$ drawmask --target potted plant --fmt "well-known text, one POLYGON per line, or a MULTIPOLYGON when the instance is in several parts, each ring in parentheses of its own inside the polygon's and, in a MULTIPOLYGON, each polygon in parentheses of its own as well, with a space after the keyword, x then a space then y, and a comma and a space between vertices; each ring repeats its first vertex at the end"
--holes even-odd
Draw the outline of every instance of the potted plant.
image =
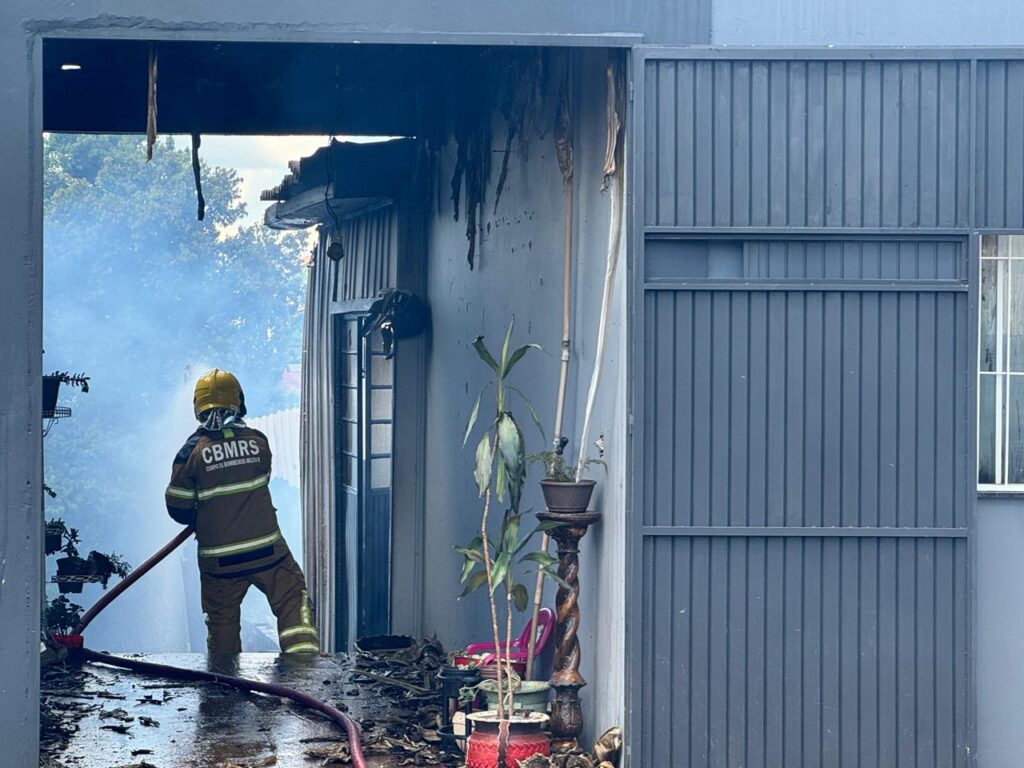
POLYGON ((80 579, 70 580, 62 580, 61 577, 77 577, 90 576, 92 572, 92 567, 87 559, 80 557, 77 545, 80 541, 78 529, 72 528, 65 531, 66 544, 59 550, 64 553, 64 557, 58 558, 56 562, 57 566, 57 580, 60 593, 81 593, 84 581, 80 579))
POLYGON ((529 458, 530 462, 543 463, 545 476, 540 482, 546 506, 549 511, 563 513, 579 513, 587 511, 596 482, 591 479, 581 479, 580 474, 595 464, 607 468, 607 464, 601 459, 587 458, 577 464, 567 463, 563 452, 550 450, 532 454, 529 458))
MULTIPOLYGON (((520 534, 523 515, 519 510, 527 463, 522 432, 511 410, 510 394, 514 392, 520 397, 539 426, 535 411, 520 391, 508 382, 510 372, 535 344, 527 344, 511 350, 514 321, 509 324, 499 358, 493 356, 480 336, 473 345, 478 355, 494 374, 495 401, 493 414, 477 443, 474 476, 479 494, 483 501, 479 534, 467 546, 455 548, 463 557, 461 580, 465 585, 461 598, 486 584, 495 649, 505 649, 498 653, 494 684, 496 709, 470 714, 473 730, 467 742, 466 768, 517 768, 518 762, 536 754, 550 754, 549 740, 543 730, 548 716, 539 712, 517 711, 510 659, 513 609, 525 610, 529 599, 525 586, 515 581, 516 565, 530 563, 548 577, 559 579, 552 567, 556 560, 545 553, 522 551, 534 533, 552 526, 541 524, 524 536, 520 534), (502 504, 508 500, 496 538, 492 538, 489 528, 492 501, 502 504), (504 641, 499 627, 497 590, 503 589, 506 615, 504 641)), ((473 433, 479 415, 482 391, 473 407, 463 440, 464 447, 473 433)))
POLYGON ((42 410, 44 418, 51 418, 55 415, 59 389, 62 382, 72 386, 79 387, 84 394, 89 392, 89 378, 83 374, 70 374, 66 372, 56 371, 51 374, 43 376, 42 410))
MULTIPOLYGON (((514 695, 514 709, 547 713, 550 686, 547 681, 522 680, 517 677, 512 677, 511 685, 514 695)), ((483 694, 487 702, 488 709, 497 710, 498 694, 496 680, 485 679, 476 684, 475 688, 483 694)))
POLYGON ((111 576, 116 575, 123 579, 131 572, 131 566, 120 556, 114 553, 106 554, 91 550, 87 559, 91 574, 100 582, 105 590, 111 576))
POLYGON ((83 610, 81 606, 71 602, 62 595, 47 603, 44 615, 44 622, 53 639, 53 641, 70 649, 79 649, 83 646, 82 636, 73 632, 81 619, 83 610))
POLYGON ((64 538, 68 535, 68 530, 62 518, 57 518, 47 521, 45 529, 45 554, 50 555, 55 554, 62 549, 64 538))

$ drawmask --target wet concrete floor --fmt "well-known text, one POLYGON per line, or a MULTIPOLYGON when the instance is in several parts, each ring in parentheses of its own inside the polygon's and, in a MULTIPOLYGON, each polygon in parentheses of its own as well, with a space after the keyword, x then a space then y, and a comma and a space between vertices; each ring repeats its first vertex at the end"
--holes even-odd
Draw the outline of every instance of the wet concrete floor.
MULTIPOLYGON (((43 765, 91 768, 138 766, 162 768, 254 768, 258 766, 302 767, 346 764, 330 760, 331 752, 345 753, 345 735, 333 722, 288 701, 211 684, 195 684, 153 678, 108 666, 85 664, 76 689, 61 689, 57 698, 64 703, 73 702, 84 715, 77 723, 78 729, 59 750, 48 749, 43 765)), ((214 665, 202 654, 153 654, 136 657, 158 663, 194 669, 207 669, 287 685, 320 698, 361 720, 368 739, 380 743, 373 733, 385 729, 379 724, 418 717, 415 704, 405 708, 380 694, 378 686, 352 680, 352 663, 347 656, 294 658, 271 654, 243 654, 237 657, 237 670, 214 665)), ((392 754, 367 754, 369 766, 438 765, 428 752, 415 752, 411 740, 409 748, 392 744, 392 754)), ((44 700, 48 684, 43 680, 44 700)))

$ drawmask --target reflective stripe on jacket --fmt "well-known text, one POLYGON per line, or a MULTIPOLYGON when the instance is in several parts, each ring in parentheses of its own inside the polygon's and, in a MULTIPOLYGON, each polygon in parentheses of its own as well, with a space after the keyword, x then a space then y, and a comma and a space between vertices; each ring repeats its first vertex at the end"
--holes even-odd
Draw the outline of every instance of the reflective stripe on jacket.
POLYGON ((289 550, 280 532, 269 489, 272 459, 268 441, 262 433, 238 421, 229 427, 215 431, 199 430, 190 437, 174 459, 171 477, 165 496, 168 512, 178 523, 195 525, 200 570, 211 575, 226 577, 255 573, 278 564, 289 550))

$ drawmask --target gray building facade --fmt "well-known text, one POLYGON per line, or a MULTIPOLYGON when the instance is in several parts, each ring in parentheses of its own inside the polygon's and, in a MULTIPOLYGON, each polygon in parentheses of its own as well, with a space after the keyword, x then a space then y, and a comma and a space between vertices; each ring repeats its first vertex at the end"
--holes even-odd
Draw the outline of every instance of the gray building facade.
MULTIPOLYGON (((584 546, 586 705, 596 728, 623 722, 630 766, 1013 766, 1024 748, 1020 702, 1024 688, 1021 537, 1014 375, 1015 240, 1024 230, 1024 12, 1016 3, 832 3, 711 0, 693 3, 455 3, 444 7, 399 2, 353 3, 343 12, 322 3, 223 2, 207 8, 91 0, 70 5, 13 1, 0 10, 0 156, 10 191, 0 281, 2 375, 0 379, 0 619, 0 653, 10 661, 0 673, 0 720, 10 765, 34 765, 37 746, 39 573, 41 568, 41 377, 43 49, 47 40, 520 45, 629 49, 628 232, 603 399, 612 470, 603 500, 604 529, 584 546)), ((427 229, 425 284, 443 329, 499 332, 509 309, 547 295, 540 284, 507 288, 523 268, 505 259, 474 276, 462 267, 464 231, 439 216, 427 229)), ((557 233, 558 168, 523 159, 510 176, 510 209, 543 214, 539 227, 513 226, 494 236, 494 257, 535 236, 547 244, 557 233)), ((578 326, 595 316, 608 220, 597 164, 580 174, 578 326)), ((580 143, 594 155, 604 145, 602 57, 581 54, 580 143)), ((421 632, 446 627, 457 640, 475 622, 426 593, 399 607, 398 621, 421 632)), ((436 551, 464 533, 464 518, 442 514, 400 522, 436 551)), ((462 400, 428 397, 423 405, 430 436, 455 431, 465 415, 462 400)), ((438 474, 462 476, 439 442, 424 448, 438 474)), ((430 509, 456 509, 472 491, 441 489, 430 509)), ((445 391, 444 367, 426 368, 425 390, 445 391)), ((431 567, 415 552, 405 561, 429 576, 431 567)), ((581 356, 593 350, 594 336, 581 332, 581 356)))

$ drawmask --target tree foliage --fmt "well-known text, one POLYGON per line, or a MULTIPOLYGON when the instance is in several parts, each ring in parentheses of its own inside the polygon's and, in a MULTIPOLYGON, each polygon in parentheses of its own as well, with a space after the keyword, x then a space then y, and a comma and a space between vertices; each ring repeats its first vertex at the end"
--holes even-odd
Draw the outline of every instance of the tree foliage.
POLYGON ((197 366, 208 365, 232 369, 243 383, 250 412, 265 413, 297 404, 297 395, 282 385, 282 374, 300 358, 306 270, 302 261, 305 240, 298 234, 271 232, 260 224, 245 224, 245 206, 239 201, 240 180, 235 170, 202 165, 203 190, 207 203, 205 221, 197 221, 190 152, 167 137, 156 146, 152 162, 146 163, 141 136, 49 135, 44 140, 44 264, 45 268, 44 367, 81 370, 93 377, 89 395, 61 392, 61 400, 75 406, 74 418, 53 432, 46 443, 47 482, 60 494, 47 508, 82 526, 81 509, 104 528, 138 523, 139 515, 160 514, 161 498, 137 499, 139 474, 169 474, 171 454, 160 467, 139 467, 156 436, 145 427, 158 421, 170 406, 170 395, 195 378, 197 366))

